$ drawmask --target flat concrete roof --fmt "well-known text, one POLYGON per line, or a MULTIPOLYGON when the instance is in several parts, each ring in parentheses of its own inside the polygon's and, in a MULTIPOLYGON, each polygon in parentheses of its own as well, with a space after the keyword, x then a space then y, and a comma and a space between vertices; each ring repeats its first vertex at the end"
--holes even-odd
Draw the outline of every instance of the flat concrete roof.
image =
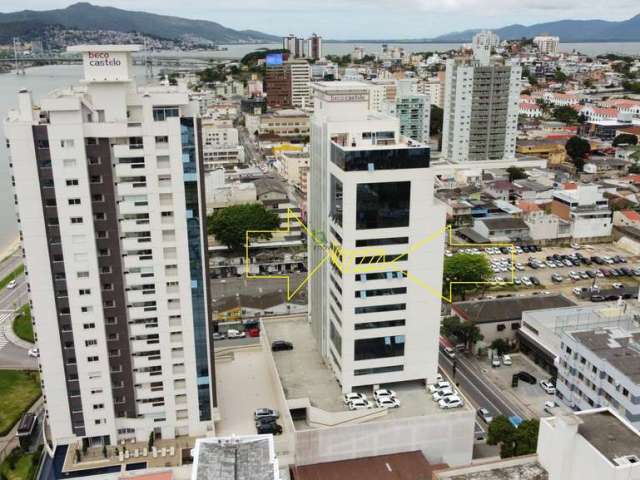
MULTIPOLYGON (((336 378, 323 359, 312 334, 311 327, 305 318, 300 317, 292 320, 265 321, 264 326, 270 340, 287 340, 295 346, 293 350, 273 353, 278 373, 287 399, 308 398, 312 406, 331 412, 343 412, 347 410, 343 403, 343 394, 336 378)), ((388 414, 370 421, 384 421, 396 418, 415 417, 436 414, 447 414, 461 409, 442 410, 432 399, 423 382, 414 381, 383 385, 394 389, 401 403, 400 408, 388 410, 388 414)), ((373 401, 372 387, 356 387, 353 391, 367 394, 369 400, 373 401)), ((467 402, 463 409, 470 408, 467 402)))
POLYGON ((593 411, 579 412, 576 414, 582 422, 578 429, 578 433, 582 436, 612 463, 616 464, 613 460, 619 457, 634 455, 640 458, 640 434, 618 418, 608 410, 601 410, 599 411, 593 411))
POLYGON ((520 459, 507 459, 482 465, 481 464, 438 472, 434 475, 434 479, 449 480, 546 480, 549 478, 548 473, 538 462, 536 457, 524 457, 520 459))
POLYGON ((413 480, 422 478, 429 479, 434 470, 446 468, 447 464, 430 465, 421 452, 415 451, 369 457, 333 462, 329 462, 295 467, 295 480, 372 480, 413 480))

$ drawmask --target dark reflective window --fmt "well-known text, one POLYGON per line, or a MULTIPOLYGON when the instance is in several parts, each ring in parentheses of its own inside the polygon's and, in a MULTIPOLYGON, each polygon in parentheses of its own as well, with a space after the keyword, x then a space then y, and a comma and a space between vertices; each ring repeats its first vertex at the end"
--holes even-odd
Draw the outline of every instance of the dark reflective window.
POLYGON ((330 180, 330 216, 333 221, 342 228, 343 200, 343 186, 342 182, 335 177, 336 176, 331 175, 330 180))
POLYGON ((331 323, 330 321, 330 338, 334 347, 335 347, 336 351, 339 355, 342 355, 342 351, 341 348, 342 342, 341 337, 332 321, 331 323))
POLYGON ((386 373, 398 371, 403 371, 404 368, 403 365, 395 365, 393 366, 379 367, 363 369, 358 369, 354 370, 354 375, 357 376, 367 375, 374 374, 386 373))
POLYGON ((394 304, 373 306, 363 307, 355 307, 355 314, 360 314, 375 313, 392 311, 401 310, 406 310, 406 304, 402 303, 403 304, 394 304))
POLYGON ((345 171, 366 171, 404 169, 421 168, 428 168, 430 163, 430 151, 428 147, 394 148, 382 148, 367 150, 345 150, 340 145, 332 144, 331 149, 331 161, 340 168, 345 171))
POLYGON ((385 320, 387 321, 382 321, 359 323, 355 324, 355 330, 360 330, 382 328, 386 328, 404 326, 405 324, 405 320, 385 320))
POLYGON ((390 182, 357 184, 356 229, 362 229, 409 227, 410 198, 410 182, 390 182))
POLYGON ((400 356, 404 355, 405 335, 398 335, 396 336, 388 336, 382 337, 361 339, 355 340, 354 347, 354 360, 362 360, 400 356))
POLYGON ((390 238, 368 239, 356 240, 356 247, 380 246, 385 245, 403 244, 407 244, 409 241, 408 237, 394 237, 390 238))

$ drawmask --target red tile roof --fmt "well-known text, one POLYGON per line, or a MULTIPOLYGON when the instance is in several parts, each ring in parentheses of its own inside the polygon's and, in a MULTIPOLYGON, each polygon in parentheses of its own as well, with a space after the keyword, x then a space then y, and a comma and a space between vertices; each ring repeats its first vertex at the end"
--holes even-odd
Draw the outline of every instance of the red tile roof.
POLYGON ((621 213, 630 220, 636 222, 640 222, 640 213, 637 212, 633 210, 622 210, 621 213))

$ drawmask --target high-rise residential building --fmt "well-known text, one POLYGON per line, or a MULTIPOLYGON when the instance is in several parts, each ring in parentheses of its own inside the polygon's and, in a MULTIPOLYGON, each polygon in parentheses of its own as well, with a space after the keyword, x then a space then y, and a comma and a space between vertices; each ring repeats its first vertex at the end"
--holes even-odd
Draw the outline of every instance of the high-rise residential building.
POLYGON ((131 439, 146 441, 152 433, 165 439, 185 435, 201 436, 213 432, 217 414, 210 312, 201 137, 197 102, 191 102, 183 87, 153 86, 138 88, 134 82, 131 55, 139 47, 131 46, 78 46, 69 50, 83 53, 84 78, 80 86, 54 91, 36 108, 28 91, 19 92, 19 109, 10 112, 4 125, 12 159, 12 170, 38 347, 50 439, 57 445, 85 439, 89 445, 109 444, 131 439))
POLYGON ((285 66, 288 70, 291 83, 291 104, 295 107, 302 108, 310 106, 311 102, 311 68, 307 60, 300 59, 298 60, 291 60, 286 63, 285 66))
POLYGON ((556 36, 542 35, 540 36, 536 36, 533 40, 533 42, 541 53, 546 54, 557 54, 559 51, 560 42, 560 38, 556 36))
POLYGON ((474 55, 484 63, 488 62, 493 50, 498 47, 500 42, 498 35, 491 31, 482 31, 473 36, 472 43, 472 48, 474 55))
POLYGON ((442 158, 454 162, 464 162, 511 159, 515 157, 516 140, 522 67, 515 65, 507 65, 498 61, 491 61, 484 63, 478 59, 458 59, 447 60, 446 72, 442 148, 442 158))
POLYGON ((423 143, 428 144, 430 140, 430 104, 429 97, 418 93, 418 82, 414 79, 402 79, 396 81, 396 97, 394 102, 388 102, 384 103, 384 112, 396 117, 400 120, 400 134, 413 140, 423 143))
POLYGON ((296 37, 292 34, 288 36, 283 38, 283 49, 288 50, 291 56, 296 58, 305 57, 305 39, 296 37))
POLYGON ((307 39, 307 56, 314 60, 319 60, 323 58, 322 47, 322 37, 314 33, 312 36, 307 39))
POLYGON ((429 147, 400 136, 398 119, 369 111, 368 85, 357 82, 320 82, 314 85, 314 113, 312 120, 309 196, 309 226, 315 237, 325 242, 324 248, 309 240, 309 265, 320 265, 329 247, 334 251, 334 260, 324 263, 310 280, 310 311, 312 327, 322 353, 338 379, 344 392, 349 392, 355 386, 434 378, 437 368, 440 298, 421 288, 420 281, 431 284, 438 293, 441 288, 444 243, 441 236, 434 242, 419 242, 444 227, 445 217, 444 207, 435 203, 433 195, 433 174, 429 167, 429 147))
POLYGON ((225 168, 229 169, 240 166, 244 163, 245 157, 244 146, 240 145, 238 130, 225 122, 211 119, 204 119, 202 122, 202 153, 205 171, 212 171, 221 168, 225 168))
POLYGON ((291 89, 291 69, 284 63, 272 65, 267 65, 265 76, 264 87, 267 99, 267 106, 274 109, 289 108, 292 106, 291 89))

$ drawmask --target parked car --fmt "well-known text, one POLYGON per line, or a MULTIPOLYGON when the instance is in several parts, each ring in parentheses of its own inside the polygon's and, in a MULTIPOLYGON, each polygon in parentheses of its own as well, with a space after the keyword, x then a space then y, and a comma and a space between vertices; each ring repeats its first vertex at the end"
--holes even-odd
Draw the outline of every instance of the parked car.
POLYGON ((433 394, 434 393, 439 390, 441 390, 447 388, 451 388, 451 384, 447 381, 442 381, 435 383, 428 386, 428 391, 433 394))
POLYGON ((269 434, 278 435, 282 433, 282 428, 279 424, 275 423, 268 423, 268 424, 257 426, 257 433, 260 434, 269 434))
POLYGON ((17 284, 17 281, 14 279, 13 278, 6 286, 6 288, 11 289, 15 288, 17 284))
POLYGON ((521 280, 523 285, 528 286, 532 286, 532 283, 528 277, 522 277, 522 279, 521 280))
POLYGON ((235 329, 230 329, 226 331, 227 337, 227 338, 231 339, 238 338, 244 338, 246 335, 246 333, 235 329))
POLYGON ((273 352, 282 351, 286 351, 293 350, 293 344, 290 342, 282 340, 277 340, 273 342, 272 343, 271 348, 273 352))
POLYGON ((540 286, 541 284, 541 283, 537 277, 531 276, 529 279, 532 284, 536 286, 540 286))
POLYGON ((512 359, 510 355, 503 355, 502 357, 502 361, 503 365, 508 366, 512 365, 512 359))
POLYGON ((437 391, 432 395, 432 399, 437 402, 443 398, 453 395, 457 392, 452 388, 447 388, 442 390, 437 391))
POLYGON ((397 398, 393 397, 381 397, 376 400, 376 406, 379 408, 399 408, 400 406, 400 402, 397 398))
POLYGON ((529 373, 524 371, 521 371, 517 373, 519 379, 527 383, 531 384, 535 384, 537 380, 534 376, 529 373))
POLYGON ((31 357, 38 358, 39 356, 39 349, 37 348, 32 348, 28 350, 28 355, 31 357))
POLYGON ((577 281, 575 280, 580 280, 580 276, 578 272, 572 271, 570 271, 568 275, 572 280, 577 281))
POLYGON ((453 348, 449 347, 444 347, 443 352, 444 350, 445 355, 452 359, 455 358, 455 351, 453 348))
POLYGON ((445 409, 458 408, 463 406, 463 402, 461 398, 455 395, 454 395, 443 398, 438 402, 441 409, 445 409))
POLYGON ((554 273, 551 277, 552 281, 558 283, 559 283, 563 281, 563 277, 560 275, 556 273, 554 273))
POLYGON ((368 409, 373 408, 373 404, 368 400, 360 399, 355 399, 347 404, 349 410, 355 410, 368 409))
POLYGON ((491 363, 493 368, 496 368, 501 366, 501 362, 499 356, 495 355, 492 359, 492 361, 491 363))
POLYGON ((214 341, 218 340, 222 340, 226 338, 225 334, 218 332, 214 332, 212 335, 212 337, 214 341))
POLYGON ((579 287, 574 287, 572 290, 573 294, 577 296, 577 297, 581 297, 583 293, 583 289, 579 287))
POLYGON ((265 426, 269 424, 277 423, 277 418, 275 417, 262 417, 256 420, 255 419, 255 424, 256 428, 260 427, 261 426, 265 426))
POLYGON ((485 423, 490 424, 493 419, 493 418, 490 412, 485 408, 482 408, 478 409, 477 414, 485 423))
POLYGON ((591 295, 590 300, 592 302, 603 302, 606 300, 604 296, 598 294, 596 295, 591 295))
POLYGON ((278 411, 270 408, 260 408, 254 411, 254 420, 257 420, 261 418, 270 417, 275 418, 279 418, 279 414, 278 411))
POLYGON ((551 383, 547 381, 541 379, 540 384, 541 388, 548 394, 554 395, 556 391, 555 386, 551 383))
POLYGON ((395 391, 387 389, 379 389, 375 390, 373 395, 375 400, 377 400, 381 398, 391 397, 395 398, 397 396, 396 395, 395 391))
POLYGON ((545 401, 544 406, 544 412, 545 412, 551 415, 554 415, 554 412, 552 410, 558 406, 554 401, 545 401))
POLYGON ((246 329, 246 333, 247 333, 249 337, 254 337, 252 338, 259 337, 260 335, 260 329, 257 327, 254 327, 246 329))
POLYGON ((357 393, 351 392, 352 393, 348 393, 343 396, 343 402, 346 406, 347 405, 351 402, 357 400, 367 400, 367 398, 366 394, 361 393, 357 393))
POLYGON ((624 284, 617 282, 615 283, 613 283, 612 286, 615 289, 621 289, 625 288, 624 285, 624 284))

